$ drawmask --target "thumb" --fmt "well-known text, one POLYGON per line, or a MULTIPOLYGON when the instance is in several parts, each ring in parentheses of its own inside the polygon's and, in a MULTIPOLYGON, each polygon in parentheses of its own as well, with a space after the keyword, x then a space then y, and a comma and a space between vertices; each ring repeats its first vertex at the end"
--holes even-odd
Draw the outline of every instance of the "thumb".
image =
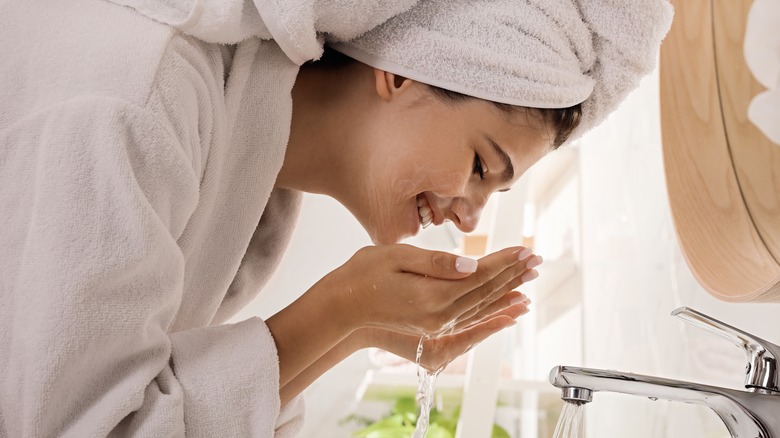
POLYGON ((448 279, 455 280, 467 277, 477 270, 478 261, 474 259, 453 254, 442 251, 434 251, 421 249, 410 245, 398 245, 398 253, 396 258, 398 267, 402 272, 406 272, 419 274, 441 279, 448 279))

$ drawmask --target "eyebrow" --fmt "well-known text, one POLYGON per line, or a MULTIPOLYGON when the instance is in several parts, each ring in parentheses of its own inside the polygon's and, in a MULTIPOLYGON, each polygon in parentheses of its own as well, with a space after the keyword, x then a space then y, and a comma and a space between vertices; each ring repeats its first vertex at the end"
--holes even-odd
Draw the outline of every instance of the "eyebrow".
POLYGON ((502 181, 507 182, 511 180, 514 176, 514 168, 511 160, 509 156, 504 149, 499 146, 492 138, 486 137, 489 142, 493 148, 499 156, 505 167, 502 173, 502 181))

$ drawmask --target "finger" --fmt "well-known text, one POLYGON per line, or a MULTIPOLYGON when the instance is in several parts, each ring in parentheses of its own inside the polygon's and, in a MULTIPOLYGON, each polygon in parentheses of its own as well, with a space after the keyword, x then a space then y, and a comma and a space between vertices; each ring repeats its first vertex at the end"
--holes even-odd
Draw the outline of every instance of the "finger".
POLYGON ((471 316, 462 320, 455 324, 454 331, 461 330, 474 324, 500 315, 505 315, 515 318, 527 313, 529 307, 531 303, 530 300, 519 292, 514 291, 498 300, 490 306, 471 316))
MULTIPOLYGON (((458 323, 479 313, 484 313, 484 309, 494 305, 499 300, 505 297, 515 289, 520 286, 529 282, 538 277, 538 271, 533 269, 524 271, 521 275, 510 280, 510 281, 494 291, 494 292, 458 317, 455 323, 458 323)), ((502 302, 506 306, 510 305, 509 304, 506 299, 502 302)))
POLYGON ((508 292, 516 288, 537 278, 539 274, 535 267, 542 263, 543 260, 541 256, 535 255, 505 270, 490 282, 482 286, 483 292, 475 294, 474 299, 481 299, 481 304, 486 305, 508 292))
POLYGON ((511 291, 504 294, 488 305, 480 309, 475 309, 469 312, 457 321, 455 325, 455 330, 457 330, 495 315, 499 312, 512 306, 522 304, 526 306, 530 305, 531 301, 526 295, 518 291, 511 291))
POLYGON ((491 319, 498 316, 507 316, 513 319, 516 319, 523 315, 527 314, 530 310, 529 306, 531 302, 520 302, 501 308, 497 308, 493 313, 487 312, 481 313, 459 323, 455 326, 454 330, 455 332, 467 329, 470 327, 483 321, 491 319))
MULTIPOLYGON (((512 279, 507 283, 497 289, 490 295, 472 307, 461 314, 456 320, 456 323, 472 317, 481 312, 486 308, 491 306, 498 300, 510 293, 516 288, 523 284, 523 276, 526 274, 521 274, 521 275, 512 279)), ((505 301, 502 303, 507 306, 511 304, 505 301)), ((486 293, 489 289, 485 289, 486 293)))
POLYGON ((453 305, 452 311, 456 313, 456 319, 461 319, 472 315, 490 304, 501 296, 525 283, 538 277, 538 272, 534 269, 527 268, 537 266, 542 262, 541 256, 533 256, 527 259, 509 267, 484 284, 457 299, 453 305))
POLYGON ((479 304, 489 303, 511 290, 526 282, 536 278, 539 274, 533 268, 542 262, 542 257, 535 255, 509 266, 491 279, 478 287, 469 293, 470 297, 464 297, 464 306, 475 306, 479 304))
POLYGON ((471 275, 477 270, 479 262, 474 259, 449 253, 442 251, 434 251, 422 249, 409 245, 402 244, 398 245, 387 246, 394 252, 393 256, 399 271, 419 274, 439 279, 444 279, 455 280, 462 279, 471 275))
POLYGON ((479 261, 479 269, 471 276, 466 280, 466 284, 472 289, 478 288, 493 280, 497 276, 508 269, 525 263, 529 258, 530 250, 523 247, 510 247, 493 253, 483 257, 479 261))
POLYGON ((448 321, 454 320, 464 312, 475 306, 478 302, 488 297, 496 289, 495 277, 512 268, 511 273, 501 277, 501 285, 511 280, 511 276, 519 275, 523 271, 526 263, 534 258, 527 256, 531 251, 523 247, 510 247, 485 256, 479 260, 479 266, 474 273, 454 284, 450 282, 429 285, 431 292, 438 296, 446 296, 449 305, 476 291, 480 291, 483 295, 456 305, 447 309, 448 321), (485 288, 489 282, 493 285, 485 288))

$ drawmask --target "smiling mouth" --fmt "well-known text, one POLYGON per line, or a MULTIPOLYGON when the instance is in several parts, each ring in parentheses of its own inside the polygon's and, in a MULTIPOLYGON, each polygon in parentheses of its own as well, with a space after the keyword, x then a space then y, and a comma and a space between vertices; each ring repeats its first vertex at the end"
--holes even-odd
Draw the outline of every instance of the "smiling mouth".
POLYGON ((428 203, 426 198, 421 194, 417 196, 418 217, 420 224, 424 230, 426 228, 432 223, 433 219, 432 215, 432 211, 428 203))

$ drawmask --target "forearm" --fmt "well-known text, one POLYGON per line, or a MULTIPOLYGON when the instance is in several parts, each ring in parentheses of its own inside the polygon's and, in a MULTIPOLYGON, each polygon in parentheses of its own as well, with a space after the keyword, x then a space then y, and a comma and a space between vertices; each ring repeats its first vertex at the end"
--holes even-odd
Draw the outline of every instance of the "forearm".
POLYGON ((281 402, 283 406, 303 391, 323 374, 355 352, 368 346, 364 341, 360 339, 356 332, 353 332, 316 360, 309 366, 301 372, 280 389, 281 402))
MULTIPOLYGON (((284 388, 300 374, 322 359, 324 365, 332 353, 336 354, 339 350, 329 353, 338 345, 357 327, 357 322, 345 316, 350 315, 349 301, 342 303, 335 289, 318 283, 297 300, 267 320, 266 323, 274 338, 279 358, 280 380, 280 388, 284 388)), ((299 393, 303 388, 288 393, 299 393)), ((317 374, 312 369, 311 374, 317 374)), ((319 374, 328 369, 324 368, 319 374)))
POLYGON ((416 351, 416 343, 420 338, 413 336, 394 333, 385 330, 369 328, 362 328, 354 331, 306 368, 280 389, 282 406, 303 391, 323 374, 354 353, 365 348, 374 347, 403 354, 404 358, 414 362, 416 351), (401 338, 410 342, 408 343, 398 342, 401 338))

